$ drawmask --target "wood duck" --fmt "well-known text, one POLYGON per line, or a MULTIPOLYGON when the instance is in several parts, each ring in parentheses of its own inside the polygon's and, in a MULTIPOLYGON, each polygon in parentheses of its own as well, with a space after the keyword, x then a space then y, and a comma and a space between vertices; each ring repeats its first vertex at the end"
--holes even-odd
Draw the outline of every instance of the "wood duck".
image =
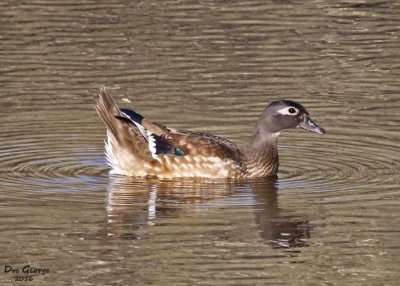
POLYGON ((132 110, 118 107, 111 96, 107 93, 105 88, 101 88, 98 97, 96 108, 97 112, 107 129, 107 141, 105 141, 105 153, 108 163, 112 169, 109 173, 130 176, 146 176, 162 178, 185 177, 228 178, 240 179, 262 177, 276 174, 279 166, 277 140, 282 130, 297 127, 321 134, 326 132, 310 118, 306 109, 298 103, 290 100, 280 100, 270 103, 261 114, 250 142, 244 146, 239 146, 224 138, 205 133, 173 129, 158 123, 153 122, 132 110))

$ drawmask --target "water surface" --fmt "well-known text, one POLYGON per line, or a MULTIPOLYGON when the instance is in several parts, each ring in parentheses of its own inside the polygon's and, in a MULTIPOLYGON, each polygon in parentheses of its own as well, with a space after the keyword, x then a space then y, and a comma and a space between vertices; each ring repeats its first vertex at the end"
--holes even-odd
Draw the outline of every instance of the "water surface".
POLYGON ((34 275, 32 282, 15 282, 13 273, 0 274, 1 285, 273 285, 398 285, 400 263, 399 176, 400 73, 399 20, 400 7, 397 1, 125 1, 98 1, 80 0, 68 5, 63 1, 3 1, 0 5, 0 145, 1 265, 47 267, 51 272, 45 275, 34 275), (120 105, 133 108, 152 119, 173 127, 214 133, 240 144, 247 143, 261 110, 272 100, 286 98, 301 102, 328 134, 322 136, 300 130, 285 131, 279 142, 281 165, 278 177, 245 182, 198 180, 163 180, 110 177, 103 154, 104 127, 94 111, 97 89, 106 86, 120 105))

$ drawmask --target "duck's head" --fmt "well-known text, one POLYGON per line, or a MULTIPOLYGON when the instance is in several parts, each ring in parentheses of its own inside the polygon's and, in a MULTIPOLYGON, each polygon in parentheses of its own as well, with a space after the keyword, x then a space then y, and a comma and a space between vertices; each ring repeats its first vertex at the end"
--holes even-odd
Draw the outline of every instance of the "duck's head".
POLYGON ((325 134, 325 130, 317 125, 311 118, 309 114, 305 108, 300 104, 296 102, 289 100, 279 100, 271 103, 266 107, 261 116, 257 125, 257 129, 261 129, 265 132, 279 134, 282 130, 290 128, 302 128, 314 132, 321 134, 325 134))

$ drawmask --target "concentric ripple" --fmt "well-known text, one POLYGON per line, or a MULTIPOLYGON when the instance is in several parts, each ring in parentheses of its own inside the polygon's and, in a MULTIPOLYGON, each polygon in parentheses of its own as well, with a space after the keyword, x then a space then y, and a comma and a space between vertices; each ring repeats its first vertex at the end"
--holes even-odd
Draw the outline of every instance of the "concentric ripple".
MULTIPOLYGON (((281 177, 295 185, 305 180, 309 183, 322 190, 331 190, 356 187, 358 185, 382 185, 398 182, 397 175, 400 171, 400 164, 398 160, 400 145, 400 133, 396 132, 396 128, 393 121, 393 117, 387 117, 387 113, 391 112, 392 107, 388 104, 386 113, 382 108, 382 114, 376 114, 374 107, 375 102, 366 102, 362 112, 355 112, 347 116, 345 123, 342 118, 346 114, 338 113, 338 109, 327 110, 328 115, 319 112, 316 116, 320 115, 322 124, 327 130, 327 135, 317 137, 313 134, 304 134, 299 131, 291 134, 286 134, 281 142, 281 177), (364 110, 372 110, 370 114, 364 110)), ((399 105, 399 100, 395 99, 392 104, 399 105)))
POLYGON ((107 171, 100 139, 99 144, 95 145, 91 144, 91 140, 79 133, 83 131, 77 126, 72 123, 64 125, 60 124, 55 128, 44 121, 37 120, 34 124, 21 121, 17 121, 12 124, 7 125, 8 130, 2 131, 2 143, 0 149, 0 155, 1 159, 0 168, 2 175, 2 183, 9 182, 25 176, 41 178, 63 178, 85 176, 102 176, 106 175, 107 171))

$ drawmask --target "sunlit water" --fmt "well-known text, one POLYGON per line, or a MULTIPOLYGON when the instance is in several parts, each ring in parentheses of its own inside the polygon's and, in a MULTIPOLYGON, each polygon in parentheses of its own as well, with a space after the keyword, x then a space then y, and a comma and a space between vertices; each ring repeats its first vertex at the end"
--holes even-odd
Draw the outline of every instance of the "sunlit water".
POLYGON ((3 1, 0 5, 0 173, 1 285, 345 285, 398 285, 400 264, 399 160, 400 88, 399 1, 202 1, 79 1, 69 4, 64 1, 3 1), (285 132, 279 142, 281 165, 278 177, 246 182, 198 180, 160 180, 110 177, 103 154, 104 127, 94 111, 97 89, 105 84, 121 106, 131 107, 154 120, 173 127, 209 132, 226 137, 239 144, 247 142, 261 110, 273 99, 286 98, 300 101, 327 133, 324 137, 297 129, 285 132), (6 265, 19 269, 26 265, 50 269, 50 274, 34 275, 31 282, 15 282, 16 277, 26 274, 3 273, 6 265))

